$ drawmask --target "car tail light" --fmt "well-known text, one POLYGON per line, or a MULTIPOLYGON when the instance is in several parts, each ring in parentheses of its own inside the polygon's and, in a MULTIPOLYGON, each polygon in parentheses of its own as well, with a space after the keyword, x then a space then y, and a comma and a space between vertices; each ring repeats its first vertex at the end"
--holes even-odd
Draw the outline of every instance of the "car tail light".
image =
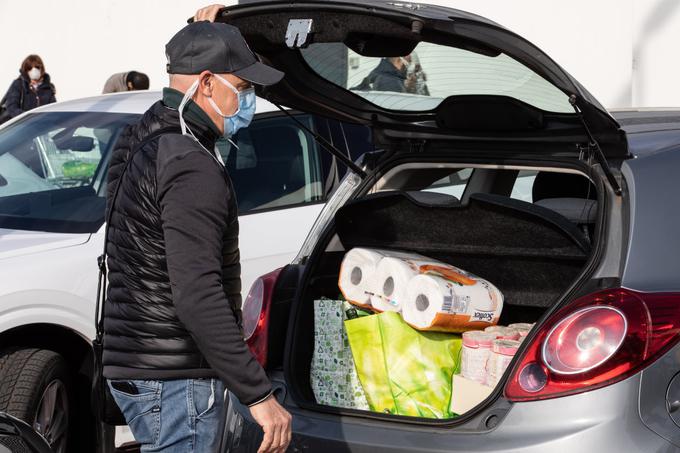
POLYGON ((620 288, 605 290, 582 297, 557 312, 541 325, 522 356, 514 366, 505 389, 506 398, 517 402, 553 398, 588 391, 618 382, 636 373, 652 363, 680 340, 680 293, 642 293, 620 288))
POLYGON ((242 306, 243 326, 244 337, 251 351, 257 360, 263 367, 266 366, 268 343, 268 330, 270 307, 276 281, 282 269, 278 269, 274 271, 258 278, 253 284, 242 306))

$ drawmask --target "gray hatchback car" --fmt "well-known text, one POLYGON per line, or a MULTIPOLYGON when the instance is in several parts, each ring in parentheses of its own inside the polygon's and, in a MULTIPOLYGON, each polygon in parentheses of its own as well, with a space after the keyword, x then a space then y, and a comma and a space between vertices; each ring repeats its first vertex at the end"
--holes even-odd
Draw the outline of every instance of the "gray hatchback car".
MULTIPOLYGON (((294 262, 257 280, 244 304, 244 331, 252 351, 269 372, 278 398, 293 415, 293 440, 289 451, 330 452, 667 452, 680 448, 680 216, 678 212, 680 153, 680 117, 675 112, 633 111, 610 114, 576 81, 537 47, 519 36, 482 17, 443 7, 393 2, 310 2, 249 4, 223 10, 218 19, 238 26, 255 52, 287 74, 283 82, 262 93, 271 101, 370 127, 377 150, 348 165, 352 170, 326 205, 294 262), (345 252, 354 247, 376 247, 417 252, 466 269, 494 283, 506 296, 500 323, 536 323, 490 394, 453 419, 432 419, 336 407, 317 402, 309 373, 315 346, 314 299, 337 298, 339 269, 345 252)), ((231 396, 222 451, 256 452, 262 434, 244 406, 231 396)))

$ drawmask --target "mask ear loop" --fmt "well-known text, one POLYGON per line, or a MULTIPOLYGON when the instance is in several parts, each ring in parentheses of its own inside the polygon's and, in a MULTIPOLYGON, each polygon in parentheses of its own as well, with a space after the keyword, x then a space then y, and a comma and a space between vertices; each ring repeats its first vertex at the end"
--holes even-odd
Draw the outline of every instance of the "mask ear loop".
POLYGON ((180 127, 183 135, 187 135, 187 129, 189 132, 196 140, 196 138, 189 128, 187 128, 186 123, 183 117, 183 111, 188 101, 192 98, 195 93, 197 89, 199 84, 199 80, 197 79, 186 92, 178 108, 179 113, 180 127))
POLYGON ((199 80, 197 79, 190 87, 185 94, 183 98, 178 107, 180 126, 183 135, 189 135, 204 149, 216 160, 223 166, 225 165, 221 155, 217 149, 212 153, 205 148, 187 125, 183 117, 183 111, 186 105, 196 92, 199 85, 199 80))
POLYGON ((212 98, 208 98, 208 101, 218 114, 224 118, 228 118, 236 116, 240 112, 241 94, 229 81, 216 74, 212 75, 225 85, 233 92, 237 95, 237 108, 235 112, 229 115, 224 115, 212 98))
MULTIPOLYGON (((213 74, 214 78, 215 77, 228 87, 231 91, 235 93, 237 97, 237 110, 233 114, 229 115, 224 115, 211 97, 208 100, 212 106, 218 114, 225 118, 234 117, 239 113, 241 104, 241 92, 234 87, 231 83, 217 74, 213 74)), ((238 146, 231 137, 227 138, 228 142, 236 148, 236 150, 240 150, 239 146, 238 146)))

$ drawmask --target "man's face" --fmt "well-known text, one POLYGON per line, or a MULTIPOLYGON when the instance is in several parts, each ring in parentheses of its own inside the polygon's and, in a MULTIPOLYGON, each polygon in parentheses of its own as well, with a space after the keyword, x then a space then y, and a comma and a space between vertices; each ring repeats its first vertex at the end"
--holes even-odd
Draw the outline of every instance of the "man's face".
MULTIPOLYGON (((226 115, 232 115, 238 110, 238 98, 237 94, 221 81, 214 77, 213 95, 213 99, 221 110, 226 115)), ((231 74, 220 74, 221 77, 230 83, 239 92, 252 87, 251 83, 231 74)))

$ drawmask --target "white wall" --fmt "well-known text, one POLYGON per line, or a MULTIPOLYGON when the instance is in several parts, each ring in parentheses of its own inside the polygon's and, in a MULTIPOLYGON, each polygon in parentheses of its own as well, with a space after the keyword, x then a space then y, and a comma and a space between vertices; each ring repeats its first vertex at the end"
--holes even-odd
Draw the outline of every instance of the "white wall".
MULTIPOLYGON (((565 2, 550 0, 431 0, 430 2, 474 12, 490 18, 526 37, 543 49, 578 79, 607 107, 652 106, 680 106, 680 90, 676 88, 680 65, 676 47, 680 39, 680 0, 572 0, 565 2)), ((196 9, 207 4, 208 0, 163 1, 159 0, 34 0, 29 3, 19 0, 0 0, 0 91, 15 77, 22 59, 29 53, 37 53, 42 56, 57 88, 58 98, 62 100, 100 93, 106 79, 111 73, 134 69, 149 74, 152 88, 161 88, 166 83, 164 45, 196 9)))
POLYGON ((162 88, 166 82, 164 45, 177 31, 186 25, 186 21, 199 8, 213 2, 208 0, 83 0, 33 0, 29 2, 21 0, 0 0, 0 90, 4 90, 18 74, 20 64, 28 54, 35 53, 41 56, 57 90, 57 100, 63 100, 100 94, 106 80, 112 73, 135 70, 149 74, 152 88, 162 88))

